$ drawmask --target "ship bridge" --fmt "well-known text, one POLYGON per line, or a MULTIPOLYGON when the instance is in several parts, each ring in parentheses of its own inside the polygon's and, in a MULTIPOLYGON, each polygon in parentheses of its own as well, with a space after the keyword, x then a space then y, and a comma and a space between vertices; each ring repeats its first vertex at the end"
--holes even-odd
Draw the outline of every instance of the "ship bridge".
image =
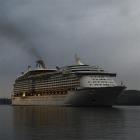
POLYGON ((116 73, 110 73, 104 70, 98 66, 93 66, 87 65, 83 64, 85 65, 74 65, 63 67, 60 69, 63 71, 68 71, 72 73, 74 73, 80 75, 105 75, 108 76, 106 75, 114 77, 116 76, 116 73))

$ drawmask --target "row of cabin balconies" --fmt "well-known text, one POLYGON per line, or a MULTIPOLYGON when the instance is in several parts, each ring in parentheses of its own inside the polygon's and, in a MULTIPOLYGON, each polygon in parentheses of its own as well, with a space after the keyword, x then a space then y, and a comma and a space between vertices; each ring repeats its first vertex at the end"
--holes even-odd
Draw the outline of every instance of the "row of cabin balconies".
POLYGON ((63 95, 67 94, 67 91, 70 90, 74 90, 77 88, 72 88, 72 87, 66 90, 67 89, 58 89, 54 90, 56 89, 51 90, 50 88, 50 90, 46 89, 48 90, 45 89, 41 91, 42 90, 38 91, 24 91, 20 92, 22 91, 18 92, 15 92, 14 95, 16 97, 31 96, 38 96, 53 95, 63 95))
POLYGON ((23 85, 17 84, 14 85, 15 88, 32 88, 34 86, 35 87, 39 87, 37 86, 42 87, 46 86, 44 87, 49 86, 60 86, 65 85, 63 86, 68 85, 74 85, 79 83, 79 81, 75 80, 76 81, 72 81, 60 82, 58 83, 54 81, 55 82, 49 83, 40 83, 28 84, 24 85, 26 84, 23 85))

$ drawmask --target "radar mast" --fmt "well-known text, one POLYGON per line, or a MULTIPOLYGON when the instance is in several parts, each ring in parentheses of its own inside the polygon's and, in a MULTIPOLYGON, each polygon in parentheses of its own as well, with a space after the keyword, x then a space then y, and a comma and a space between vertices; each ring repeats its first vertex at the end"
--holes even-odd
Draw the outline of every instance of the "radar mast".
POLYGON ((80 58, 80 56, 79 58, 77 54, 75 54, 75 59, 76 65, 85 65, 81 62, 80 58))

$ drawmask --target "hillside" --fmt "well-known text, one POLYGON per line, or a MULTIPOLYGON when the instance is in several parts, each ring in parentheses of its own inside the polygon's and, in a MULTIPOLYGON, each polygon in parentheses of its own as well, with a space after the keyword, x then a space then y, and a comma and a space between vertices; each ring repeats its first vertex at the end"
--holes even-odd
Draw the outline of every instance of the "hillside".
POLYGON ((117 101, 116 102, 117 105, 140 105, 140 91, 136 90, 125 90, 123 94, 122 92, 122 95, 118 97, 117 101))

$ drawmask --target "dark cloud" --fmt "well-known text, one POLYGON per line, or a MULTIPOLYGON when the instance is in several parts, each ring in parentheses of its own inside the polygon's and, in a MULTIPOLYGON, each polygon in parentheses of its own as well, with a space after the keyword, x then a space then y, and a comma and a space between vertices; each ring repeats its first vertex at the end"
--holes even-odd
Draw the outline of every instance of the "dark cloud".
POLYGON ((75 53, 79 54, 84 63, 100 65, 111 71, 116 71, 120 74, 120 78, 124 80, 129 88, 134 88, 139 89, 139 84, 140 79, 139 74, 140 46, 139 48, 140 40, 139 38, 140 34, 140 23, 139 19, 140 13, 139 6, 140 2, 137 0, 132 1, 128 0, 85 0, 14 0, 8 0, 4 1, 0 0, 0 66, 0 76, 2 77, 0 83, 1 95, 10 95, 9 93, 12 89, 12 85, 7 88, 6 84, 11 85, 18 73, 26 69, 26 65, 31 64, 38 59, 43 58, 48 66, 52 67, 56 65, 68 65, 74 63, 73 57, 75 53))

